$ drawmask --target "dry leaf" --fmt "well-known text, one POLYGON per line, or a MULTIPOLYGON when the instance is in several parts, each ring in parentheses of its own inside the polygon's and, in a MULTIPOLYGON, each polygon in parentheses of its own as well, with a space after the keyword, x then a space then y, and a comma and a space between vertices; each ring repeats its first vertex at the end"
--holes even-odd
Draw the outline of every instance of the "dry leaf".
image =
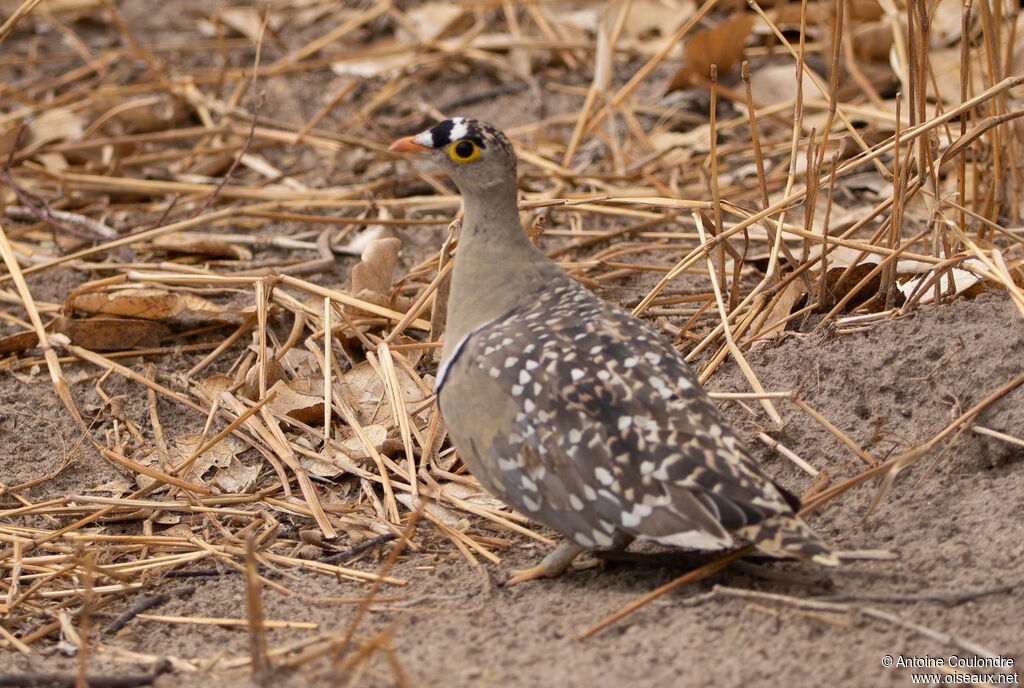
MULTIPOLYGON (((825 3, 808 3, 790 2, 774 8, 766 14, 777 27, 783 30, 800 30, 802 14, 806 18, 805 22, 809 33, 816 31, 830 19, 834 10, 832 6, 825 3)), ((759 25, 755 33, 767 35, 773 32, 771 27, 766 25, 759 25)))
POLYGON ((459 530, 459 525, 463 518, 461 515, 441 505, 433 500, 425 500, 414 498, 411 494, 405 493, 395 494, 395 499, 406 507, 411 511, 415 511, 422 505, 424 511, 429 513, 446 525, 459 530))
POLYGON ((53 331, 64 334, 75 344, 84 348, 99 351, 114 351, 156 347, 160 345, 160 340, 172 334, 172 330, 158 321, 131 318, 95 317, 79 319, 60 317, 54 322, 53 331))
POLYGON ((507 509, 508 507, 503 501, 491 495, 481 487, 475 487, 459 483, 451 482, 444 482, 439 484, 441 493, 448 496, 482 506, 494 509, 507 509))
MULTIPOLYGON (((296 378, 301 379, 311 379, 321 374, 321 370, 316 356, 308 349, 293 347, 285 352, 281 357, 283 362, 293 373, 296 378)), ((318 300, 318 305, 322 306, 322 302, 318 300)))
POLYGON ((11 153, 18 137, 19 128, 16 124, 12 124, 7 127, 0 130, 0 159, 7 159, 11 153))
POLYGON ((780 297, 776 300, 771 310, 765 320, 757 337, 754 341, 757 344, 764 346, 771 340, 781 337, 793 308, 806 294, 802 281, 792 280, 787 286, 780 297))
POLYGON ((731 70, 742 59, 744 46, 753 26, 753 16, 744 12, 737 12, 720 25, 709 30, 695 34, 687 41, 684 51, 684 67, 678 71, 671 81, 667 91, 680 90, 687 88, 698 79, 710 79, 710 65, 716 65, 719 76, 731 70))
MULTIPOLYGON (((229 466, 237 453, 244 450, 245 444, 233 436, 228 436, 201 454, 190 467, 190 475, 198 479, 214 466, 223 468, 229 466)), ((172 447, 172 458, 176 464, 191 457, 209 438, 200 434, 190 434, 174 440, 172 447)))
MULTIPOLYGON (((363 230, 356 233, 344 244, 332 244, 331 248, 333 252, 353 256, 362 256, 363 251, 372 243, 381 238, 391 236, 390 230, 386 225, 378 224, 367 225, 363 230)), ((382 212, 382 216, 387 214, 382 212)))
POLYGON ((194 389, 199 394, 209 403, 219 398, 222 393, 231 389, 234 384, 234 379, 229 376, 221 374, 216 374, 196 382, 194 389))
POLYGON ((323 398, 302 393, 292 389, 284 380, 279 380, 269 389, 277 394, 267 405, 271 412, 276 416, 287 416, 309 425, 324 421, 324 405, 323 398))
POLYGON ((85 122, 83 117, 69 108, 61 107, 53 107, 43 111, 29 124, 29 142, 35 146, 39 146, 61 140, 78 140, 84 132, 85 122))
MULTIPOLYGON (((793 64, 771 64, 760 68, 751 73, 751 97, 756 106, 761 107, 780 103, 795 102, 797 93, 796 68, 793 64)), ((802 71, 802 90, 805 98, 822 97, 809 73, 802 71)))
POLYGON ((61 17, 66 21, 70 19, 78 20, 85 16, 95 16, 89 12, 100 8, 100 0, 47 0, 46 5, 47 11, 56 14, 66 14, 71 13, 75 15, 73 18, 65 17, 61 17))
MULTIPOLYGON (((166 454, 156 447, 149 446, 139 449, 133 457, 134 461, 145 466, 155 467, 161 470, 169 470, 171 466, 179 464, 190 458, 195 451, 201 447, 203 442, 209 439, 197 434, 190 434, 171 443, 166 454)), ((189 470, 187 478, 201 484, 207 482, 201 477, 212 467, 216 466, 229 467, 233 461, 237 463, 236 454, 246 449, 244 443, 233 437, 227 437, 208 449, 198 457, 189 470)), ((141 473, 134 476, 135 483, 140 487, 146 487, 156 482, 153 478, 141 473)))
MULTIPOLYGON (((215 19, 222 25, 255 42, 258 40, 264 17, 260 7, 238 6, 230 6, 220 9, 216 14, 215 19)), ((287 14, 275 12, 269 13, 268 27, 270 31, 277 31, 293 18, 290 10, 287 14)), ((197 23, 198 31, 203 35, 214 38, 217 34, 217 29, 213 20, 202 17, 197 23)))
POLYGON ((696 4, 692 1, 680 2, 673 0, 634 0, 631 5, 629 13, 624 26, 624 33, 635 38, 648 38, 652 36, 671 36, 686 21, 691 17, 696 8, 696 4))
POLYGON ((350 283, 350 293, 357 298, 370 301, 379 305, 387 305, 390 301, 390 289, 392 282, 392 277, 402 243, 400 239, 393 237, 377 238, 368 244, 362 253, 362 260, 352 268, 350 283))
MULTIPOLYGON (((265 385, 269 390, 280 381, 287 381, 287 374, 280 362, 275 357, 270 357, 265 366, 254 365, 246 372, 245 383, 239 391, 240 395, 251 400, 259 400, 261 387, 260 380, 261 369, 265 369, 266 373, 265 385)), ((307 390, 297 390, 303 393, 307 390)))
MULTIPOLYGON (((151 446, 145 446, 138 449, 130 458, 135 462, 143 466, 150 467, 155 467, 159 470, 163 471, 169 468, 170 460, 166 453, 162 452, 159 448, 151 446)), ((156 479, 144 473, 135 473, 132 477, 137 487, 145 489, 157 482, 156 479)))
POLYGON ((301 460, 300 464, 302 468, 306 473, 316 477, 332 480, 347 472, 343 466, 337 465, 326 459, 311 457, 306 457, 301 460))
POLYGON ((846 4, 845 14, 850 22, 854 24, 858 24, 863 22, 874 21, 881 18, 884 13, 883 6, 876 0, 845 0, 846 4))
POLYGON ((260 471, 259 466, 250 467, 243 464, 236 458, 232 458, 230 464, 225 468, 219 469, 209 481, 209 485, 223 493, 234 494, 242 494, 252 492, 254 488, 260 471))
POLYGON ((228 310, 197 295, 183 292, 171 292, 161 289, 132 287, 104 292, 91 292, 70 296, 63 307, 66 313, 78 312, 122 316, 171 322, 176 324, 189 325, 207 324, 211 321, 238 324, 245 322, 247 316, 241 312, 228 310))
MULTIPOLYGON (((982 278, 970 268, 985 272, 989 269, 978 259, 969 259, 963 262, 963 268, 953 268, 943 272, 938 281, 939 289, 942 295, 949 294, 951 285, 953 294, 972 297, 984 290, 982 278)), ((897 271, 900 275, 916 275, 908 279, 903 280, 896 286, 906 299, 921 288, 928 281, 929 285, 925 292, 920 294, 918 304, 928 304, 934 300, 933 275, 934 265, 915 261, 904 260, 898 262, 897 271)), ((993 283, 992 288, 1000 287, 993 283)))
POLYGON ((579 9, 566 8, 562 11, 549 13, 549 18, 565 29, 570 29, 570 35, 582 38, 588 36, 593 36, 599 27, 601 19, 601 8, 597 4, 579 9))
MULTIPOLYGON (((962 19, 965 3, 937 0, 931 10, 929 21, 929 46, 933 49, 951 46, 959 42, 962 36, 962 19)), ((976 5, 971 7, 973 16, 977 17, 978 9, 976 5)))
POLYGON ((123 130, 135 134, 169 130, 179 126, 185 126, 190 122, 193 111, 182 98, 169 94, 158 94, 159 102, 152 106, 127 109, 117 115, 117 120, 123 130))
POLYGON ((129 483, 121 477, 113 480, 87 488, 85 491, 91 493, 98 493, 105 492, 110 494, 115 497, 121 497, 131 490, 129 483))
POLYGON ((16 353, 38 346, 38 337, 35 332, 26 331, 0 338, 0 355, 16 353))
MULTIPOLYGON (((871 271, 877 267, 877 263, 861 263, 850 268, 838 267, 828 269, 825 274, 825 302, 829 305, 837 303, 849 294, 871 271), (846 272, 845 277, 840 284, 839 281, 846 272)), ((880 274, 876 274, 860 289, 856 291, 847 303, 847 309, 851 310, 877 294, 880 287, 880 274)), ((816 289, 820 289, 820 276, 816 289)))
MULTIPOLYGON (((357 462, 370 459, 370 454, 357 436, 353 435, 334 443, 331 448, 333 452, 332 456, 307 457, 302 460, 301 464, 303 469, 319 477, 333 480, 346 473, 358 475, 363 472, 361 466, 357 462)), ((387 440, 388 430, 382 425, 367 425, 362 428, 368 439, 371 446, 379 452, 387 440)))
POLYGON ((983 60, 972 60, 969 64, 970 76, 962 76, 961 51, 959 45, 944 49, 930 51, 929 58, 935 77, 939 96, 946 105, 953 106, 958 105, 961 101, 961 83, 964 77, 971 79, 974 84, 986 84, 987 67, 983 60))
MULTIPOLYGON (((224 25, 255 42, 259 37, 263 22, 262 12, 257 7, 228 7, 220 10, 217 14, 217 18, 224 25)), ((271 19, 278 15, 271 13, 271 19)))
POLYGON ((416 39, 420 42, 428 43, 440 37, 465 12, 466 7, 460 3, 442 2, 429 2, 408 10, 405 15, 408 20, 404 25, 410 28, 415 34, 416 39))
MULTIPOLYGON (((351 459, 363 459, 370 458, 369 453, 358 436, 353 435, 340 441, 340 449, 351 459)), ((388 436, 388 428, 383 425, 378 424, 362 425, 362 429, 366 435, 374 449, 380 451, 388 436)))
POLYGON ((67 159, 62 153, 50 151, 36 154, 35 159, 47 170, 53 172, 60 172, 68 169, 70 165, 67 159))
POLYGON ((890 53, 893 43, 893 35, 891 25, 887 20, 883 20, 856 25, 852 28, 850 34, 846 39, 851 41, 854 54, 858 59, 858 66, 863 67, 862 63, 869 62, 882 63, 888 65, 890 53))
POLYGON ((331 63, 330 67, 333 73, 339 76, 372 79, 378 77, 390 77, 410 65, 410 59, 405 44, 395 41, 376 41, 374 53, 379 56, 373 57, 366 53, 340 59, 331 63))
MULTIPOLYGON (((369 362, 363 361, 344 374, 344 381, 358 405, 360 422, 368 424, 381 424, 389 427, 394 424, 383 381, 369 362)), ((395 368, 403 398, 408 406, 420 405, 427 396, 402 365, 395 368)))
POLYGON ((211 233, 199 232, 179 232, 160 236, 149 242, 149 246, 155 249, 171 253, 200 255, 205 257, 234 259, 239 260, 252 260, 252 254, 250 250, 243 246, 229 242, 220 235, 211 233))

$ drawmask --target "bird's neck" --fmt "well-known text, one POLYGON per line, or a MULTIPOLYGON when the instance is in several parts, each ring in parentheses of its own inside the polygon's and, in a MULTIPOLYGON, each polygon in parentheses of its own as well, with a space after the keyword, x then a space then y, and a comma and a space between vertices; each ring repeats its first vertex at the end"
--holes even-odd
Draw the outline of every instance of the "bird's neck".
POLYGON ((447 358, 462 339, 474 329, 535 298, 537 293, 550 286, 552 281, 567 276, 532 244, 519 223, 517 196, 514 186, 507 188, 492 188, 485 193, 463 194, 464 212, 461 232, 456 252, 449 298, 443 358, 447 358))

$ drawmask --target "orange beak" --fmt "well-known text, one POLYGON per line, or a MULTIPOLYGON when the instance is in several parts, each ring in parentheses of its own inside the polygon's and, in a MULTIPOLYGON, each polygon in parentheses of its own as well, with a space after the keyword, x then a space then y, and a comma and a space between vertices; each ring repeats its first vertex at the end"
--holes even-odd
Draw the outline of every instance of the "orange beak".
POLYGON ((427 152, 429 149, 415 142, 415 136, 408 136, 396 140, 389 145, 388 150, 390 152, 427 152))

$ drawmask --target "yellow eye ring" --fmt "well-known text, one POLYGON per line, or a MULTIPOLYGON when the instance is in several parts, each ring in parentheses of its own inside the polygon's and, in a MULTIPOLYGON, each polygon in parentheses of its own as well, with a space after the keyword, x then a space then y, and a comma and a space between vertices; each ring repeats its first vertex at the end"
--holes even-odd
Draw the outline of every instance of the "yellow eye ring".
POLYGON ((479 146, 470 139, 462 139, 451 144, 448 148, 448 153, 449 157, 453 162, 460 163, 467 163, 479 157, 480 153, 479 146))

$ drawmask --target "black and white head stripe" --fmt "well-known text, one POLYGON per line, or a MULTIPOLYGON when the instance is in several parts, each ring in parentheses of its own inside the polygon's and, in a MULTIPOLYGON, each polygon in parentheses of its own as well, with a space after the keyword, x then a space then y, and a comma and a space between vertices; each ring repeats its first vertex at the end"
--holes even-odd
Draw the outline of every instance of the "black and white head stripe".
POLYGON ((440 150, 455 142, 466 139, 470 140, 482 149, 487 149, 491 144, 504 149, 511 155, 512 147, 509 141, 501 131, 486 123, 478 120, 461 117, 454 117, 440 122, 430 129, 414 137, 414 143, 433 150, 440 150))
POLYGON ((486 145, 478 122, 460 117, 443 121, 415 137, 414 141, 418 144, 431 149, 441 149, 457 141, 469 138, 480 147, 485 149, 486 145))

